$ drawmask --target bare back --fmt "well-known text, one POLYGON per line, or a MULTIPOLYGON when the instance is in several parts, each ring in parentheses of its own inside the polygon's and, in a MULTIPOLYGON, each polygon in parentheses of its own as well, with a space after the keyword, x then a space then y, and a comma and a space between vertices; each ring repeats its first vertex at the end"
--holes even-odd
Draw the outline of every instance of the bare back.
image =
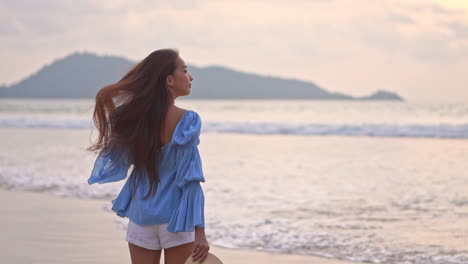
POLYGON ((161 137, 161 141, 163 146, 164 146, 172 141, 173 135, 175 131, 175 129, 177 125, 187 110, 174 106, 170 106, 167 113, 166 118, 161 137))

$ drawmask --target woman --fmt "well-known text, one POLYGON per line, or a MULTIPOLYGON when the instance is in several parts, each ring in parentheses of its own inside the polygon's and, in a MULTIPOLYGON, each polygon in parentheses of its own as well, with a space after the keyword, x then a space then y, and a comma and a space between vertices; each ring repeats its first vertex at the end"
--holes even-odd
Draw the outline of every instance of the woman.
POLYGON ((94 114, 94 122, 99 131, 98 141, 87 149, 98 153, 88 184, 114 182, 128 178, 120 193, 112 202, 112 210, 119 216, 129 218, 126 240, 128 241, 131 259, 133 264, 159 263, 162 249, 164 249, 166 263, 184 263, 191 255, 194 261, 201 263, 207 257, 209 249, 204 230, 204 195, 200 183, 205 181, 198 149, 201 121, 200 117, 195 111, 182 109, 174 105, 176 97, 189 95, 193 78, 187 71, 187 67, 176 50, 162 49, 153 52, 133 68, 118 82, 103 88, 97 93, 94 114))

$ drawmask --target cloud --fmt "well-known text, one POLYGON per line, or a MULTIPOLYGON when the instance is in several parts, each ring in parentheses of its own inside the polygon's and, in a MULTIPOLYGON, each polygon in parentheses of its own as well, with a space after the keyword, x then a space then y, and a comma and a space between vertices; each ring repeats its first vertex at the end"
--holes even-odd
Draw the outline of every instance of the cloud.
MULTIPOLYGON (((159 10, 172 10, 181 11, 195 9, 199 7, 202 2, 195 0, 161 0, 157 1, 149 0, 135 0, 131 1, 115 0, 97 0, 93 1, 89 0, 60 0, 62 1, 52 0, 29 1, 21 0, 3 0, 0 4, 0 17, 10 16, 9 20, 15 20, 19 24, 18 30, 39 35, 53 35, 66 34, 86 25, 88 21, 104 21, 103 24, 110 20, 118 21, 126 18, 129 14, 153 12, 159 10)), ((119 22, 116 26, 122 26, 123 22, 119 22)), ((11 31, 10 25, 7 32, 11 31)), ((97 23, 97 27, 102 26, 97 23)))
POLYGON ((77 5, 77 1, 63 0, 64 1, 43 0, 39 1, 9 0, 3 0, 0 5, 0 16, 8 16, 10 21, 15 21, 17 25, 17 29, 18 33, 30 33, 40 35, 44 35, 59 34, 69 30, 73 31, 86 17, 100 15, 105 11, 102 7, 90 1, 81 1, 77 5))
POLYGON ((419 61, 437 63, 457 63, 465 61, 468 59, 468 45, 462 42, 458 39, 448 39, 446 35, 435 32, 422 32, 413 36, 408 36, 400 34, 396 31, 376 32, 368 32, 362 32, 364 41, 369 44, 386 51, 393 56, 408 57, 419 61))
POLYGON ((380 9, 376 8, 373 14, 370 12, 359 17, 353 18, 351 24, 352 30, 361 42, 365 45, 389 54, 391 56, 396 56, 407 59, 407 58, 424 63, 438 63, 449 64, 466 62, 468 59, 468 27, 464 16, 453 15, 463 11, 456 11, 445 9, 437 5, 429 5, 421 3, 421 4, 410 6, 397 4, 393 4, 380 9), (438 16, 434 16, 432 7, 440 7, 438 16))
POLYGON ((16 25, 7 23, 0 23, 0 35, 12 35, 18 32, 16 25))
POLYGON ((390 13, 388 16, 390 20, 397 23, 408 24, 413 24, 415 23, 413 19, 411 17, 401 14, 396 13, 394 12, 390 12, 390 13))
POLYGON ((460 14, 467 13, 463 10, 459 9, 449 9, 441 6, 437 4, 434 4, 429 7, 432 12, 436 14, 447 15, 460 14))
POLYGON ((453 38, 468 40, 468 24, 467 24, 460 22, 451 22, 447 23, 443 23, 442 25, 446 25, 445 26, 450 29, 453 34, 453 38))
POLYGON ((6 15, 1 17, 0 18, 0 37, 8 37, 16 34, 19 33, 19 29, 17 24, 15 20, 11 19, 7 16, 6 15))

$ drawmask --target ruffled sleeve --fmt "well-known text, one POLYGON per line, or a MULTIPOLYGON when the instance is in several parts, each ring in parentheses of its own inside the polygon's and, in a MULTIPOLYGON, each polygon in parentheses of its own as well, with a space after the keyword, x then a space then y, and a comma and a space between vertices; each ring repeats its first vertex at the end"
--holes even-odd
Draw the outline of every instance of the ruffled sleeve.
POLYGON ((92 184, 97 183, 101 184, 110 182, 114 182, 122 180, 126 178, 130 165, 130 160, 128 159, 128 155, 124 152, 118 151, 114 149, 101 152, 96 159, 94 165, 90 178, 88 180, 88 184, 92 184))
POLYGON ((186 112, 174 134, 174 142, 177 148, 176 153, 177 162, 176 181, 177 186, 181 189, 182 193, 179 203, 171 215, 167 230, 171 232, 185 232, 194 231, 196 225, 205 229, 204 210, 204 194, 200 183, 205 181, 200 154, 198 150, 199 138, 201 127, 201 120, 197 112, 190 111, 186 112))
MULTIPOLYGON (((101 184, 103 183, 119 181, 125 179, 127 176, 128 171, 131 162, 127 153, 116 148, 114 144, 110 142, 110 145, 108 149, 101 152, 96 159, 94 165, 90 178, 88 180, 88 184, 92 184, 97 183, 101 184)), ((123 111, 123 106, 119 106, 111 113, 110 120, 113 127, 116 121, 121 115, 123 111)))

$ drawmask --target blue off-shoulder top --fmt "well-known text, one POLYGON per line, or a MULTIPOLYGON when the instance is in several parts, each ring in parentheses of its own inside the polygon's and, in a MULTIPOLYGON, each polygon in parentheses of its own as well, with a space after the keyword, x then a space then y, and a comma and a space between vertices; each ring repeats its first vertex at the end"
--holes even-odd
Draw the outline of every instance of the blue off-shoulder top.
MULTIPOLYGON (((187 110, 183 115, 176 127, 171 142, 161 148, 162 160, 159 169, 160 180, 156 194, 145 200, 143 198, 149 190, 150 186, 146 177, 140 177, 140 182, 136 192, 132 198, 134 184, 133 177, 129 177, 116 199, 112 200, 112 209, 119 217, 126 217, 139 225, 168 224, 167 230, 171 232, 183 232, 194 231, 196 225, 205 229, 204 210, 204 194, 200 183, 205 182, 200 155, 198 149, 201 126, 201 118, 195 111, 187 110)), ((99 155, 96 160, 91 175, 88 180, 88 184, 114 182, 126 179, 132 161, 127 155, 110 150, 99 155)))

